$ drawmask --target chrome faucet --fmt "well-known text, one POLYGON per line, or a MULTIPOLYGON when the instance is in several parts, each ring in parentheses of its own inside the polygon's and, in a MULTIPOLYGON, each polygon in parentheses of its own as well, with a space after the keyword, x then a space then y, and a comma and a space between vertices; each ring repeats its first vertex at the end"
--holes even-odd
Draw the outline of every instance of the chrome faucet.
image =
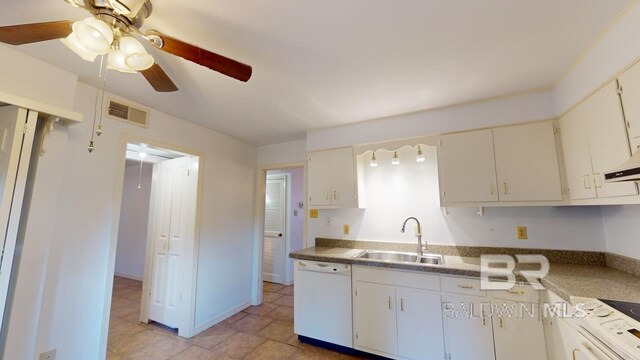
MULTIPOLYGON (((401 229, 402 234, 403 233, 405 232, 406 224, 410 219, 414 219, 417 224, 417 232, 416 236, 418 239, 418 248, 417 252, 418 256, 423 256, 423 251, 424 251, 422 243, 421 225, 418 219, 414 217, 407 217, 409 218, 405 219, 401 229)), ((425 249, 426 247, 426 242, 425 244, 425 249)))

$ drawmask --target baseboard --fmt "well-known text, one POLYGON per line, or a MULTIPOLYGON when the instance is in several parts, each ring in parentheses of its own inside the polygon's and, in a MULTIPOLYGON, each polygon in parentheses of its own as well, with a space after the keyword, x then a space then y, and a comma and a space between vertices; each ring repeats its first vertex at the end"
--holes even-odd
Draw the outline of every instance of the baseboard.
POLYGON ((195 326, 193 336, 194 336, 221 322, 227 319, 245 309, 251 306, 250 301, 247 301, 239 305, 220 315, 213 318, 201 324, 195 326))
POLYGON ((125 278, 138 281, 143 281, 143 277, 134 275, 126 274, 115 272, 113 276, 125 278))

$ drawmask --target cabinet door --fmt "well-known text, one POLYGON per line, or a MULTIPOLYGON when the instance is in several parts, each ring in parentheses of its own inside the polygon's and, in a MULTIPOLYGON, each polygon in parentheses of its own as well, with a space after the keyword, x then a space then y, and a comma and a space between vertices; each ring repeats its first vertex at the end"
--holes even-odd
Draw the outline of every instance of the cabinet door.
POLYGON ((332 154, 332 162, 330 171, 332 191, 331 196, 332 205, 355 205, 355 170, 353 150, 352 148, 341 149, 331 150, 332 154))
POLYGON ((440 183, 443 203, 468 202, 487 202, 498 201, 492 130, 487 130, 447 135, 441 137, 441 145, 438 150, 440 183))
POLYGON ((445 308, 444 314, 445 336, 445 344, 447 353, 450 355, 449 359, 454 360, 466 360, 470 359, 479 360, 495 360, 492 325, 491 318, 485 318, 483 311, 483 299, 468 297, 455 297, 445 296, 443 300, 445 308), (451 306, 453 310, 451 312, 446 310, 447 306, 451 306))
POLYGON ((442 324, 441 295, 419 290, 404 288, 396 288, 396 300, 398 351, 398 355, 406 359, 421 360, 440 359, 444 353, 444 334, 442 324))
POLYGON ((622 98, 625 116, 627 122, 628 132, 632 150, 635 153, 640 146, 640 63, 638 63, 620 76, 618 80, 622 90, 622 98))
POLYGON ((308 184, 309 204, 313 206, 331 205, 331 187, 332 155, 331 151, 320 151, 316 152, 310 153, 308 159, 308 184))
POLYGON ((613 81, 585 101, 587 109, 585 123, 589 130, 589 145, 593 168, 593 182, 599 197, 612 197, 638 194, 636 183, 604 183, 604 173, 615 168, 630 158, 630 149, 620 100, 617 90, 617 83, 613 81))
POLYGON ((588 138, 589 132, 583 121, 589 108, 582 103, 568 113, 559 120, 561 131, 562 146, 565 159, 565 165, 570 198, 574 200, 585 199, 592 199, 597 197, 597 193, 593 184, 592 177, 593 172, 588 143, 588 138))
POLYGON ((389 354, 397 354, 397 337, 395 299, 395 288, 388 286, 368 283, 357 281, 356 285, 354 301, 354 316, 355 338, 356 348, 365 351, 372 350, 389 354))
POLYGON ((506 360, 510 359, 529 360, 546 360, 547 358, 545 338, 542 323, 539 319, 539 308, 537 304, 533 304, 509 302, 494 303, 498 310, 493 315, 493 322, 495 349, 496 360, 506 360))
POLYGON ((576 331, 567 322, 568 320, 557 318, 550 318, 544 326, 545 338, 547 346, 547 354, 549 360, 562 360, 571 359, 575 341, 576 331))
POLYGON ((493 133, 498 184, 500 201, 545 201, 562 200, 561 183, 553 122, 544 122, 525 125, 513 126, 494 129, 493 133))

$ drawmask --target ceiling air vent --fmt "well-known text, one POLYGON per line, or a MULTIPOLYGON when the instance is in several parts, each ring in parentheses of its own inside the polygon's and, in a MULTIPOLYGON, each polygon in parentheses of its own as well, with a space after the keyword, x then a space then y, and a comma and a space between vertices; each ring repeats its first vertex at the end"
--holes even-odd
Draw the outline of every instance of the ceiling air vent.
POLYGON ((148 112, 144 110, 131 106, 120 101, 109 100, 108 105, 106 109, 106 115, 111 118, 127 122, 131 124, 143 127, 148 127, 148 112))

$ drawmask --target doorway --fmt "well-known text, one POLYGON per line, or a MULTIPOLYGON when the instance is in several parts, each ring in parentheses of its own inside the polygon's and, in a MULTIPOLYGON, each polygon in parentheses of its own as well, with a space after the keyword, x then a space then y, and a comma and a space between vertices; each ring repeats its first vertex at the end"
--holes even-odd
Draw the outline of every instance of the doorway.
POLYGON ((193 329, 193 313, 197 240, 196 235, 200 156, 172 149, 166 146, 153 145, 142 142, 127 142, 126 155, 116 249, 110 319, 111 326, 109 336, 118 331, 112 327, 125 322, 137 324, 146 322, 159 329, 185 337, 191 336, 193 329))
POLYGON ((289 253, 303 249, 304 227, 304 167, 295 167, 290 168, 267 170, 266 175, 264 206, 264 225, 262 263, 262 277, 264 281, 287 285, 293 284, 293 260, 288 257, 289 253))

